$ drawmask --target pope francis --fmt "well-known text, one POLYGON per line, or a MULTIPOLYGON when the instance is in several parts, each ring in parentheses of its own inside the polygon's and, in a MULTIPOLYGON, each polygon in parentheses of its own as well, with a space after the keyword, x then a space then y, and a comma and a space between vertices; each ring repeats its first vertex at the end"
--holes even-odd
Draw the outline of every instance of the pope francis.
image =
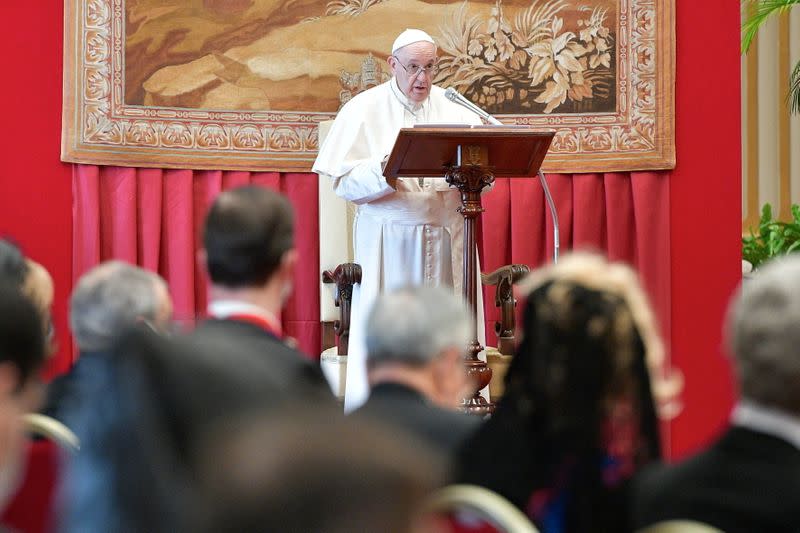
MULTIPOLYGON (((387 61, 393 77, 384 83, 357 95, 343 106, 336 118, 313 166, 314 172, 332 178, 335 194, 358 205, 353 229, 354 259, 362 268, 362 282, 354 288, 346 386, 345 410, 350 411, 360 406, 368 395, 364 341, 364 321, 375 299, 381 292, 412 285, 446 285, 461 293, 462 285, 463 217, 456 211, 460 204, 459 192, 440 178, 409 178, 387 179, 383 177, 383 168, 400 129, 422 123, 481 124, 480 117, 445 98, 445 90, 431 83, 437 71, 437 48, 431 36, 419 29, 407 29, 398 36, 387 61)), ((479 297, 479 325, 483 325, 481 301, 479 297)), ((483 327, 479 327, 480 337, 484 336, 483 327)))

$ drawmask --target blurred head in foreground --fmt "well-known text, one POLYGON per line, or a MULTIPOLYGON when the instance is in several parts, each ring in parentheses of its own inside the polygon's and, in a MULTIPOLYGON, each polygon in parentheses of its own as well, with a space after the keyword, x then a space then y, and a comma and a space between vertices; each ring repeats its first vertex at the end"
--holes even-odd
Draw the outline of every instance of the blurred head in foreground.
POLYGON ((742 399, 766 407, 778 409, 800 417, 800 358, 797 354, 797 348, 800 343, 800 258, 796 254, 772 261, 758 270, 758 274, 742 283, 736 296, 732 299, 727 318, 727 340, 732 353, 742 399))
POLYGON ((424 452, 397 435, 365 423, 307 412, 285 412, 277 416, 274 411, 268 414, 246 416, 215 430, 201 451, 198 474, 200 484, 196 530, 200 533, 268 532, 282 531, 326 533, 347 533, 355 531, 384 531, 401 532, 420 531, 419 514, 422 510, 424 500, 440 481, 440 469, 424 452))
POLYGON ((462 298, 454 294, 452 289, 419 286, 401 289, 378 297, 367 319, 366 338, 368 377, 371 386, 384 382, 402 383, 413 388, 424 395, 429 400, 443 407, 454 408, 459 405, 467 384, 463 361, 464 352, 469 338, 471 321, 469 312, 462 298))
POLYGON ((29 299, 19 291, 18 286, 0 282, 0 509, 5 504, 16 488, 21 470, 25 436, 21 415, 37 410, 41 402, 43 390, 39 375, 46 353, 45 342, 40 314, 29 299))

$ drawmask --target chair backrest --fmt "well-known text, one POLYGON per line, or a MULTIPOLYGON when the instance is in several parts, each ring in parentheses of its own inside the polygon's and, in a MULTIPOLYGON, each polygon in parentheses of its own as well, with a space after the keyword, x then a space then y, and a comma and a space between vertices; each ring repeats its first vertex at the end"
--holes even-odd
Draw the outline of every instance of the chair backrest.
POLYGON ((725 533, 720 530, 707 524, 695 521, 687 520, 671 520, 654 524, 638 531, 637 533, 725 533))
POLYGON ((61 448, 72 453, 78 452, 80 445, 79 440, 74 432, 61 422, 51 417, 36 413, 25 414, 23 420, 27 430, 30 434, 44 437, 53 441, 61 448))
POLYGON ((524 514, 506 499, 493 491, 479 486, 462 484, 448 486, 436 492, 429 500, 426 511, 434 515, 448 515, 458 519, 459 515, 464 515, 466 525, 470 523, 471 527, 460 527, 458 523, 454 524, 456 531, 486 531, 485 523, 499 533, 538 533, 537 529, 524 514))
MULTIPOLYGON (((335 194, 331 178, 321 174, 318 178, 319 222, 320 274, 327 270, 333 271, 338 265, 353 262, 352 228, 355 210, 354 206, 335 194)), ((321 321, 334 321, 339 319, 339 311, 334 304, 333 287, 329 284, 324 284, 320 277, 320 313, 321 321)), ((321 147, 334 120, 320 122, 318 132, 319 144, 321 147)))

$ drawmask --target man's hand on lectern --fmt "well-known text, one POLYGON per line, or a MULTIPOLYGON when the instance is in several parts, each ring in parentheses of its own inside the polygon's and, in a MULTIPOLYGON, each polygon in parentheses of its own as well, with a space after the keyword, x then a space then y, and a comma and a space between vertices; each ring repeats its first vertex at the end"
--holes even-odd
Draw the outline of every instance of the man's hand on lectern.
MULTIPOLYGON (((396 190, 397 178, 398 180, 397 176, 392 178, 386 177, 385 180, 386 182, 391 188, 396 190)), ((388 153, 383 159, 381 162, 381 167, 382 171, 384 170, 389 158, 389 157, 388 153)))

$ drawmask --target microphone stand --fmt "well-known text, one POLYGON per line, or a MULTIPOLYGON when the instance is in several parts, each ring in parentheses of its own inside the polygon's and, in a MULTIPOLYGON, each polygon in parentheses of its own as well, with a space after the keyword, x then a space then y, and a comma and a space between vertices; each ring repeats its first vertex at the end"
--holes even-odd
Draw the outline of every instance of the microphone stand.
MULTIPOLYGON (((553 225, 553 263, 557 265, 559 256, 560 240, 559 225, 556 207, 554 202, 545 176, 540 168, 538 174, 545 196, 546 201, 550 212, 553 225)), ((486 121, 494 125, 504 125, 499 120, 484 110, 473 103, 453 88, 448 88, 445 95, 448 99, 465 107, 486 121)))
POLYGON ((553 237, 554 241, 553 256, 553 263, 557 265, 558 261, 560 244, 559 225, 557 212, 548 184, 543 171, 539 169, 538 174, 550 212, 553 225, 553 237))

